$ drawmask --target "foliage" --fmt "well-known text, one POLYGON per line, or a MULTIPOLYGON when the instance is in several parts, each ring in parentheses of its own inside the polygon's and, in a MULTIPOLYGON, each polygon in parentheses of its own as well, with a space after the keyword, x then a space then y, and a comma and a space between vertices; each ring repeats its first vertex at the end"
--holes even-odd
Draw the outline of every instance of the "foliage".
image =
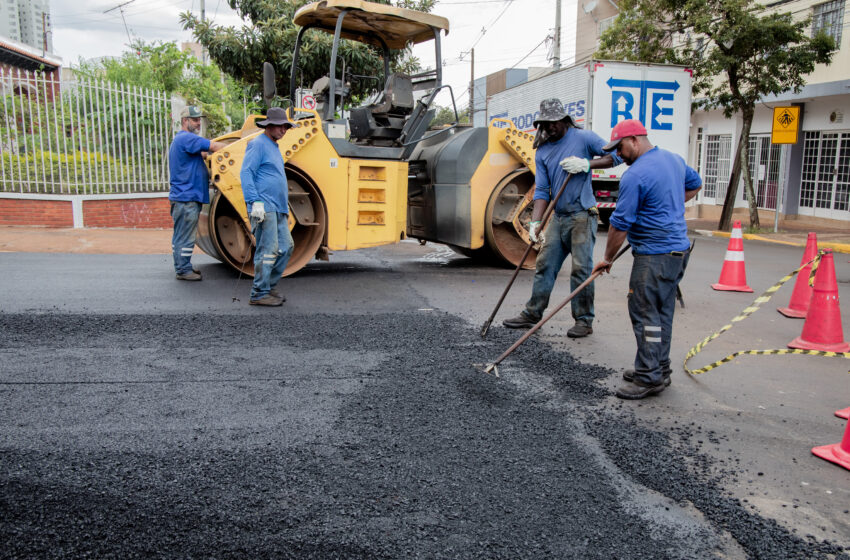
POLYGON ((158 169, 141 169, 145 162, 117 159, 101 152, 87 152, 59 153, 51 151, 31 151, 19 155, 6 152, 0 153, 0 167, 3 171, 5 180, 19 185, 28 192, 47 193, 58 192, 74 194, 84 194, 88 192, 87 185, 97 182, 97 192, 104 193, 121 192, 120 185, 132 182, 148 190, 160 190, 164 187, 161 181, 146 185, 140 184, 139 177, 158 177, 158 169))
POLYGON ((191 104, 200 105, 207 116, 210 135, 216 136, 231 129, 240 127, 244 119, 243 104, 246 91, 236 80, 223 74, 215 64, 204 65, 189 53, 181 51, 174 42, 161 42, 148 43, 137 41, 131 45, 131 51, 125 52, 119 59, 108 59, 95 63, 81 62, 76 72, 90 79, 97 78, 121 84, 155 89, 178 94, 191 104))
POLYGON ((738 183, 742 174, 749 202, 751 227, 759 227, 756 203, 748 164, 749 136, 756 103, 765 96, 792 90, 798 92, 805 83, 805 76, 813 71, 816 64, 830 62, 835 49, 834 40, 822 32, 813 37, 808 37, 809 19, 795 21, 791 13, 767 13, 762 6, 751 0, 622 0, 619 4, 621 12, 613 26, 602 34, 598 58, 686 64, 694 70, 693 92, 696 106, 708 109, 721 108, 727 118, 740 112, 743 125, 719 229, 729 229, 738 183))
MULTIPOLYGON (((430 125, 431 128, 441 127, 442 126, 451 124, 455 122, 455 110, 451 107, 435 106, 436 111, 435 116, 430 125)), ((469 123, 469 110, 467 108, 460 111, 457 116, 458 118, 457 122, 462 124, 465 123, 469 123)))
MULTIPOLYGON (((182 14, 181 19, 184 29, 191 29, 196 40, 207 49, 211 57, 223 71, 245 84, 251 84, 258 96, 261 88, 263 62, 269 62, 275 67, 278 95, 289 97, 289 83, 295 42, 298 30, 292 21, 295 13, 302 6, 308 4, 309 0, 227 0, 229 4, 247 24, 240 28, 218 26, 209 21, 203 21, 189 12, 182 14)), ((302 41, 297 87, 309 88, 319 78, 327 74, 332 47, 332 35, 314 30, 306 33, 302 41)), ((351 76, 380 76, 383 72, 381 53, 374 47, 343 39, 339 48, 339 59, 345 62, 346 80, 351 76)), ((391 70, 410 73, 419 69, 419 63, 408 48, 391 52, 391 70)), ((377 87, 375 81, 366 77, 351 80, 352 98, 361 99, 377 87)), ((436 0, 396 0, 396 6, 428 12, 434 6, 436 0)), ((389 0, 375 0, 379 3, 390 4, 389 0)), ((337 71, 341 75, 341 66, 337 71)))

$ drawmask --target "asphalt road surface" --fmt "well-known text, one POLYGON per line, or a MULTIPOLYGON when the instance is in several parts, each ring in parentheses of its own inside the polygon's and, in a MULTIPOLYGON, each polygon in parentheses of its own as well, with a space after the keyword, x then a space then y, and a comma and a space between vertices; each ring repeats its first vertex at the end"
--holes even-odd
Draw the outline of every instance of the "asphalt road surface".
MULTIPOLYGON (((518 312, 530 292, 532 273, 522 273, 485 341, 477 335, 512 271, 478 265, 442 246, 405 242, 394 246, 332 255, 331 263, 315 263, 280 284, 289 299, 282 308, 260 309, 247 305, 250 282, 205 256, 195 257, 205 281, 189 283, 174 281, 168 256, 0 253, 0 533, 1 557, 455 558, 850 558, 850 472, 810 455, 811 446, 840 442, 846 424, 832 413, 850 405, 848 360, 805 356, 746 356, 695 378, 676 368, 672 386, 659 396, 637 402, 620 402, 611 391, 633 358, 634 342, 624 305, 630 256, 597 282, 595 334, 578 342, 564 337, 572 322, 566 310, 504 362, 498 379, 473 367, 493 360, 520 335, 498 324, 518 312)), ((750 294, 714 292, 727 240, 700 238, 683 285, 686 308, 677 309, 673 359, 678 366, 689 348, 724 325, 762 291, 798 265, 802 249, 755 242, 745 245, 750 294)), ((782 348, 802 330, 802 322, 785 319, 774 310, 788 303, 789 285, 759 311, 706 348, 689 364, 696 368, 740 349, 782 348)), ((835 258, 845 327, 850 328, 850 265, 845 254, 835 258)), ((570 292, 564 276, 551 297, 554 304, 570 292)))

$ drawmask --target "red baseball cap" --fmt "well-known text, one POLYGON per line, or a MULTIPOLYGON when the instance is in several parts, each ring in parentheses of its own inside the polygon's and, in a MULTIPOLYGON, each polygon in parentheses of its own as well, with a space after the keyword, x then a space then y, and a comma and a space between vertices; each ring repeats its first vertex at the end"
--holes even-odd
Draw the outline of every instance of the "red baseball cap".
POLYGON ((621 140, 624 138, 632 136, 647 136, 647 131, 640 121, 633 119, 629 119, 620 122, 613 128, 611 136, 611 141, 603 147, 603 150, 610 151, 617 147, 621 140))

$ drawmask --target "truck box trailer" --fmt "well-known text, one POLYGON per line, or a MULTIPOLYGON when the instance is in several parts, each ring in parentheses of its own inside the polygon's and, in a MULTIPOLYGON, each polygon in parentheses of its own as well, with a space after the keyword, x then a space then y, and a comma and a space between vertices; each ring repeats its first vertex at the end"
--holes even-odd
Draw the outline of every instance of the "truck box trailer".
MULTIPOLYGON (((533 123, 539 114, 539 105, 543 99, 555 97, 560 99, 568 112, 580 126, 593 131, 606 140, 610 138, 611 131, 618 122, 628 119, 638 119, 643 123, 653 144, 678 154, 687 160, 691 106, 691 70, 682 66, 609 61, 593 61, 565 68, 505 90, 488 97, 487 104, 488 123, 496 119, 510 120, 519 131, 534 133, 533 123)), ((628 166, 624 164, 613 169, 593 171, 593 187, 604 220, 616 206, 620 177, 628 166)))

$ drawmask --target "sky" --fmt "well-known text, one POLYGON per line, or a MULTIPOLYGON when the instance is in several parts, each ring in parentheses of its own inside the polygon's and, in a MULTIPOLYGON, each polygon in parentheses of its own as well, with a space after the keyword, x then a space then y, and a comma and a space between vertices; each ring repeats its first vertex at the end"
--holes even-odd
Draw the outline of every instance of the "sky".
MULTIPOLYGON (((449 19, 450 31, 442 42, 443 82, 452 86, 459 108, 466 106, 471 67, 470 49, 475 49, 475 77, 479 78, 507 67, 550 66, 551 45, 544 39, 552 34, 555 24, 556 0, 444 0, 438 2, 431 12, 449 19)), ((200 0, 132 0, 120 9, 113 9, 127 0, 51 0, 54 54, 61 57, 65 66, 73 66, 78 60, 106 56, 120 56, 127 48, 129 37, 142 39, 147 42, 158 40, 183 42, 192 40, 191 33, 181 30, 179 14, 188 10, 200 15, 200 0)), ((562 24, 561 65, 567 65, 574 57, 576 0, 561 0, 562 24)), ((223 26, 241 26, 245 23, 229 8, 226 0, 205 0, 206 17, 223 26)), ((434 53, 432 43, 416 47, 415 53, 426 67, 434 63, 434 53)))

